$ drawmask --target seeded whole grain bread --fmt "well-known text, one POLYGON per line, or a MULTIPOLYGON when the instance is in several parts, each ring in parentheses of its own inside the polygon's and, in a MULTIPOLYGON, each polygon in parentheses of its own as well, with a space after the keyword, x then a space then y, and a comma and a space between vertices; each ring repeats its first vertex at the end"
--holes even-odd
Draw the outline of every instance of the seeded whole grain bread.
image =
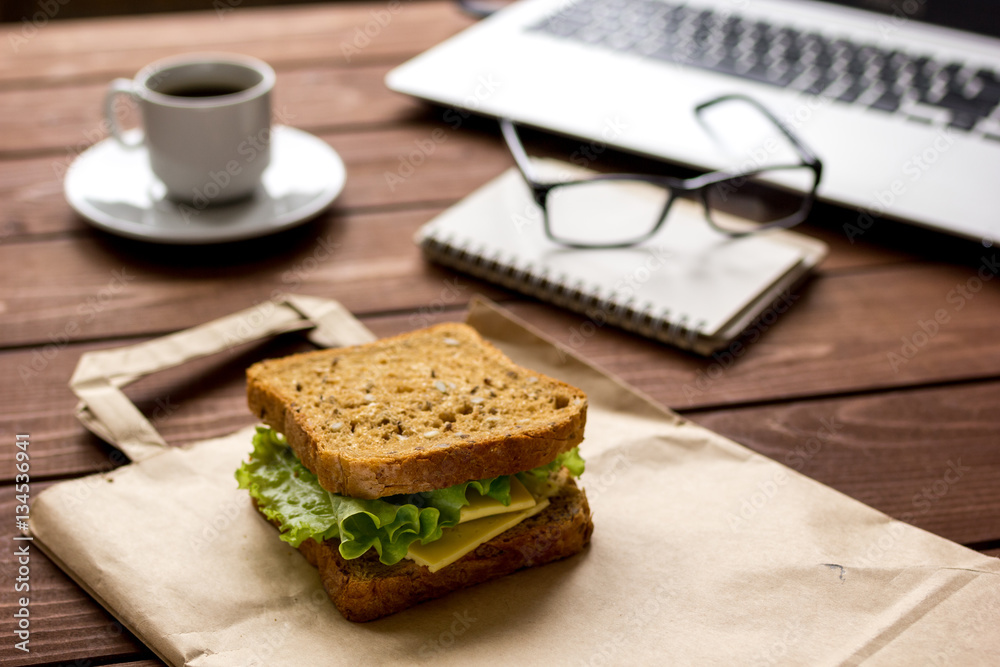
POLYGON ((585 493, 567 475, 563 475, 561 488, 550 500, 550 505, 536 515, 525 520, 435 573, 407 558, 391 566, 382 565, 373 549, 358 559, 346 560, 339 553, 339 540, 329 540, 320 544, 311 539, 304 541, 299 548, 308 561, 319 570, 324 587, 337 608, 347 620, 358 622, 371 621, 406 609, 424 601, 441 597, 453 591, 468 587, 527 568, 565 558, 579 552, 589 543, 593 529, 590 510, 585 493))
POLYGON ((584 392, 571 386, 515 364, 466 324, 446 323, 360 346, 311 352, 258 363, 247 369, 248 400, 251 411, 273 429, 283 434, 303 465, 318 476, 320 485, 331 492, 362 499, 439 489, 470 480, 512 474, 543 465, 582 441, 588 403, 584 392))

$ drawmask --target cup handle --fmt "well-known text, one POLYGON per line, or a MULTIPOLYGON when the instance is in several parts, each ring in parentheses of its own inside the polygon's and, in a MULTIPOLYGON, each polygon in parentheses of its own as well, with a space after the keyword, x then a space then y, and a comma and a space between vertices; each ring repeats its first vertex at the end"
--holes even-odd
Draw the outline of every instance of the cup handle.
POLYGON ((135 101, 134 84, 131 79, 119 78, 112 81, 105 96, 104 105, 104 115, 109 126, 111 135, 125 148, 135 148, 142 144, 142 136, 128 138, 118 123, 114 105, 115 100, 118 95, 126 95, 135 101))

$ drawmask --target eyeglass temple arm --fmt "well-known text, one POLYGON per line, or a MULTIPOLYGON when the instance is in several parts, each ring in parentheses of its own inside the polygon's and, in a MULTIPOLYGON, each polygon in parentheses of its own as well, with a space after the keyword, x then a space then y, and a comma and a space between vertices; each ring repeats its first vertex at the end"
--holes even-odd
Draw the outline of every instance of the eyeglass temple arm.
POLYGON ((699 114, 706 109, 720 103, 731 101, 742 101, 752 106, 757 110, 775 126, 779 129, 794 147, 805 164, 814 166, 818 170, 822 170, 822 163, 818 156, 794 134, 765 106, 752 97, 740 94, 727 94, 699 104, 695 107, 695 112, 699 114))
POLYGON ((531 184, 538 183, 538 178, 523 145, 511 120, 507 118, 502 118, 499 120, 502 133, 517 166, 523 177, 531 184))

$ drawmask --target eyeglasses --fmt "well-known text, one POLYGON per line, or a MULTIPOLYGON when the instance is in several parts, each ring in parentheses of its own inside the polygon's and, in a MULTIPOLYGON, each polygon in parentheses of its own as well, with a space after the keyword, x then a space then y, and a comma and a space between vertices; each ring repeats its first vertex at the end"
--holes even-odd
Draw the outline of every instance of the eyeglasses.
POLYGON ((662 227, 675 200, 682 195, 700 200, 707 222, 723 235, 737 237, 773 228, 789 228, 805 220, 814 203, 822 172, 822 161, 762 104, 747 96, 731 93, 695 106, 694 112, 699 115, 715 105, 741 101, 764 116, 790 144, 798 161, 754 166, 746 170, 713 172, 687 179, 641 174, 596 174, 562 180, 544 180, 530 159, 511 120, 500 119, 503 136, 520 172, 531 190, 534 201, 542 209, 545 233, 552 240, 566 246, 580 248, 616 248, 632 246, 650 238, 662 227), (758 225, 748 228, 746 221, 725 213, 735 199, 759 194, 763 190, 772 194, 758 220, 758 225), (580 224, 581 212, 606 211, 607 225, 580 224))

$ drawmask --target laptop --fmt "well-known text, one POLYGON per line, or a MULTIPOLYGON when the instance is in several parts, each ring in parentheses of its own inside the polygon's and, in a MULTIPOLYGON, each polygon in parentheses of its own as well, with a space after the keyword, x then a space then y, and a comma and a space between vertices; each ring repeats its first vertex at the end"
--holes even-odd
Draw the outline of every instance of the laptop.
MULTIPOLYGON (((506 116, 525 124, 581 139, 581 150, 594 152, 607 145, 702 170, 748 166, 754 151, 736 152, 692 112, 697 104, 725 93, 741 93, 756 98, 795 131, 825 162, 819 199, 848 208, 843 230, 852 241, 884 218, 906 221, 990 244, 1000 237, 1000 7, 990 0, 860 0, 837 2, 764 0, 521 0, 388 73, 386 83, 391 89, 440 104, 492 116, 506 116)), ((467 114, 451 112, 456 127, 467 114)))

